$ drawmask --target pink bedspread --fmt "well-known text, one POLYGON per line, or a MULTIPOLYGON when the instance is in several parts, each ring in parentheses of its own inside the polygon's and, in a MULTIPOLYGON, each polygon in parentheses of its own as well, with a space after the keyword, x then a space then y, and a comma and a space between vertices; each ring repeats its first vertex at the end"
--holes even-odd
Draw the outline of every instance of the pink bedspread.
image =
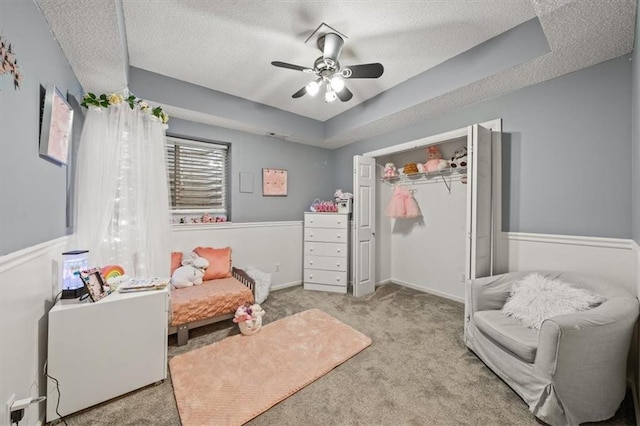
POLYGON ((175 326, 208 318, 223 314, 234 313, 239 306, 248 303, 254 303, 252 291, 235 278, 232 277, 207 281, 200 285, 178 289, 172 289, 171 296, 172 317, 171 326, 175 326))

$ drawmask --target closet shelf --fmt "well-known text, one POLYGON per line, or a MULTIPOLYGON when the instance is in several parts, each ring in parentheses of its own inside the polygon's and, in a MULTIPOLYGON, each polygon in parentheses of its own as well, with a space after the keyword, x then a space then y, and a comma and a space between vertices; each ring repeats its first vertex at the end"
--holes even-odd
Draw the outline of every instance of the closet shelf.
POLYGON ((434 178, 456 175, 462 175, 467 173, 467 167, 463 168, 449 168, 439 171, 432 172, 416 173, 408 175, 401 175, 393 177, 385 177, 381 178, 381 181, 391 185, 402 183, 412 184, 426 182, 434 178))
POLYGON ((411 184, 411 185, 423 183, 431 183, 433 178, 440 178, 447 188, 450 194, 451 192, 451 184, 453 176, 459 176, 461 177, 467 173, 467 167, 463 168, 449 168, 438 171, 432 172, 416 173, 408 175, 401 175, 394 177, 381 178, 381 180, 391 186, 398 183, 405 184, 411 184), (445 177, 445 175, 449 177, 448 183, 445 177))

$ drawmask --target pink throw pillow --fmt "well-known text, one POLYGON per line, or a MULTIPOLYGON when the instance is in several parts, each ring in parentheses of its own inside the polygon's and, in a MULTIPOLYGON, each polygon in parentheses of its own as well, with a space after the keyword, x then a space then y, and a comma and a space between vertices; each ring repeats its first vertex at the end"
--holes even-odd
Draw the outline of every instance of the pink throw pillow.
POLYGON ((219 249, 208 247, 198 247, 193 250, 198 256, 206 259, 209 263, 209 265, 202 280, 210 280, 222 278, 227 278, 232 276, 231 271, 231 255, 232 249, 229 247, 219 249))
POLYGON ((170 276, 172 276, 174 272, 178 267, 182 266, 183 253, 181 252, 171 252, 171 263, 170 276))

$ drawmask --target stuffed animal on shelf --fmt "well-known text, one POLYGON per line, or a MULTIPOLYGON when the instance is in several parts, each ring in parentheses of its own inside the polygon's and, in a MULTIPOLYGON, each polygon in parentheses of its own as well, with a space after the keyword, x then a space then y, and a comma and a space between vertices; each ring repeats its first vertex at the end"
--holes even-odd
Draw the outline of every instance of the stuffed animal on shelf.
POLYGON ((449 161, 442 159, 442 154, 438 146, 429 146, 427 149, 427 162, 423 166, 423 172, 431 172, 443 170, 449 166, 449 161))
POLYGON ((175 270, 171 278, 171 284, 176 288, 182 288, 202 284, 205 271, 209 265, 209 263, 205 258, 199 257, 194 253, 192 253, 184 259, 181 266, 175 270))
POLYGON ((398 173, 394 163, 385 163, 384 173, 383 177, 386 178, 398 177, 398 173))
POLYGON ((453 157, 451 158, 450 165, 451 168, 463 168, 467 167, 467 148, 464 146, 455 151, 453 157))

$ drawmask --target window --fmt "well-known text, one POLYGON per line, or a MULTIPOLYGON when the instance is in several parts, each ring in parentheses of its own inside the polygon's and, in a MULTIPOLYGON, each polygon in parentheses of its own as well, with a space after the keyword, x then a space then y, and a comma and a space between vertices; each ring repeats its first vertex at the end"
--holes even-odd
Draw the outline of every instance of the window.
POLYGON ((170 199, 172 212, 176 214, 198 214, 209 213, 226 218, 228 211, 227 201, 228 159, 228 146, 220 144, 200 142, 172 137, 167 137, 167 164, 170 199))

